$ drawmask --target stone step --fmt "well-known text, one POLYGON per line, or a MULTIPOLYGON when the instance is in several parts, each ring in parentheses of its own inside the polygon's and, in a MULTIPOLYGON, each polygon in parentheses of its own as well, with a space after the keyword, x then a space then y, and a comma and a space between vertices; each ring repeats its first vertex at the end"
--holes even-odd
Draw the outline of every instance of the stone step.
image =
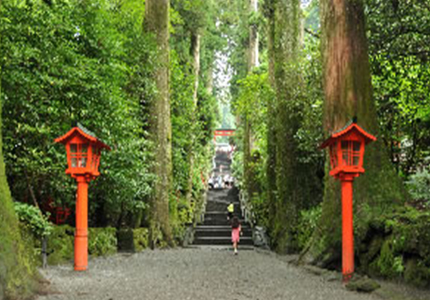
MULTIPOLYGON (((196 237, 193 244, 196 245, 228 245, 232 244, 231 237, 196 237)), ((251 237, 245 237, 241 236, 239 244, 242 245, 253 245, 253 241, 251 237)))
MULTIPOLYGON (((230 221, 225 218, 226 219, 213 218, 209 218, 205 217, 203 224, 204 225, 230 225, 230 221)), ((245 223, 243 219, 239 219, 240 223, 245 223)))
MULTIPOLYGON (((207 203, 206 206, 206 212, 209 213, 213 211, 221 211, 227 214, 227 208, 228 204, 226 203, 207 203)), ((235 205, 234 211, 236 212, 240 212, 240 207, 238 203, 235 205)))
MULTIPOLYGON (((231 226, 229 225, 201 225, 201 224, 196 226, 196 229, 207 230, 231 230, 231 226)), ((243 230, 251 229, 251 227, 246 223, 245 223, 241 225, 241 226, 243 230)))
MULTIPOLYGON (((222 221, 227 220, 228 214, 223 212, 224 213, 218 213, 206 212, 205 215, 205 219, 212 220, 217 220, 222 221)), ((243 220, 243 217, 241 216, 242 215, 237 213, 232 215, 238 217, 239 220, 243 220)))
MULTIPOLYGON (((195 233, 195 237, 231 237, 231 230, 230 228, 226 229, 214 229, 210 230, 204 229, 200 229, 196 228, 195 233)), ((252 237, 252 230, 250 229, 244 229, 242 230, 243 234, 243 237, 252 237)))
MULTIPOLYGON (((205 250, 214 251, 233 251, 233 247, 230 245, 191 245, 186 247, 186 248, 195 249, 205 250)), ((238 251, 251 251, 255 250, 254 246, 246 245, 239 245, 238 249, 240 250, 238 251)))

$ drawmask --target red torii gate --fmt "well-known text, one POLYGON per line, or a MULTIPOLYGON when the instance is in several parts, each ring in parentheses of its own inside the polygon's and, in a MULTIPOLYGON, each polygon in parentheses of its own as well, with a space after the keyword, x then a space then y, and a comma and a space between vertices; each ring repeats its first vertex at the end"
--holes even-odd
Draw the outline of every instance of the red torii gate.
POLYGON ((235 129, 216 129, 214 132, 214 141, 216 141, 216 138, 219 136, 234 136, 235 132, 235 129))

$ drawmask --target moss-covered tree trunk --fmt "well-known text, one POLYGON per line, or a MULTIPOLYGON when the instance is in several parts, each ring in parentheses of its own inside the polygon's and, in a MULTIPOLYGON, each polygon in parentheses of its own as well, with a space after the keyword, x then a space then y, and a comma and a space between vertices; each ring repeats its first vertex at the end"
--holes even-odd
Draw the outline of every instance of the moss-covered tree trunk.
MULTIPOLYGON (((320 1, 322 29, 322 40, 321 48, 323 60, 323 76, 325 97, 324 108, 324 128, 327 135, 341 128, 356 115, 358 119, 358 124, 373 134, 378 135, 378 125, 375 105, 373 101, 365 27, 365 19, 362 0, 324 0, 320 1)), ((404 201, 407 196, 404 191, 401 181, 395 172, 385 151, 383 142, 380 140, 366 147, 364 166, 366 172, 354 181, 354 220, 355 244, 358 245, 367 231, 369 222, 385 210, 400 202, 404 201)), ((338 266, 341 262, 341 198, 340 183, 328 175, 329 166, 327 162, 322 217, 309 246, 305 251, 303 257, 305 261, 318 263, 323 266, 338 266)))
MULTIPOLYGON (((194 78, 193 95, 193 106, 192 110, 193 112, 192 116, 194 125, 196 122, 198 99, 199 76, 200 70, 200 48, 201 34, 199 33, 199 29, 195 29, 191 34, 191 43, 190 52, 192 59, 192 73, 194 78)), ((196 138, 194 132, 197 128, 191 131, 191 146, 188 154, 189 170, 186 199, 190 202, 192 197, 193 180, 194 170, 195 152, 195 148, 196 138)))
MULTIPOLYGON (((246 113, 243 119, 244 131, 243 147, 244 155, 244 171, 245 187, 248 197, 252 198, 255 191, 255 175, 250 165, 252 160, 251 156, 254 145, 254 137, 252 125, 251 114, 252 108, 249 108, 246 113)), ((258 66, 259 54, 259 47, 257 26, 251 22, 249 26, 248 55, 248 59, 247 63, 248 69, 248 74, 250 74, 254 68, 258 66)), ((248 5, 249 16, 251 17, 258 12, 258 0, 249 0, 248 5)))
POLYGON ((307 199, 311 199, 314 191, 313 171, 309 166, 298 161, 299 154, 298 145, 295 135, 300 127, 301 119, 300 114, 302 98, 300 67, 300 35, 301 13, 299 0, 267 0, 265 8, 269 18, 269 57, 270 61, 269 68, 272 85, 276 93, 276 102, 269 104, 269 163, 268 167, 269 185, 269 196, 270 226, 269 230, 272 240, 272 246, 279 252, 297 252, 297 242, 295 238, 295 232, 299 213, 307 199), (276 179, 276 194, 272 192, 274 174, 276 179), (270 157, 275 152, 276 157, 270 157))
POLYGON ((249 15, 252 19, 250 20, 249 29, 249 36, 248 59, 248 73, 252 71, 252 69, 258 66, 259 62, 259 42, 257 26, 253 21, 254 17, 258 12, 258 0, 249 0, 249 15))
POLYGON ((154 36, 157 45, 158 55, 158 59, 154 77, 157 89, 156 96, 151 100, 150 119, 150 135, 154 145, 155 160, 154 171, 156 177, 154 185, 154 190, 151 201, 150 226, 150 239, 153 247, 162 233, 164 239, 170 244, 172 244, 172 237, 169 219, 169 196, 171 191, 172 169, 170 100, 169 93, 169 11, 170 4, 168 0, 146 0, 144 30, 154 36))
MULTIPOLYGON (((267 161, 266 166, 267 188, 267 202, 269 217, 269 229, 271 230, 275 227, 276 203, 276 128, 275 124, 276 124, 274 116, 276 116, 276 99, 269 99, 268 105, 267 136, 267 161)), ((264 14, 268 21, 268 42, 269 64, 269 78, 270 84, 273 90, 276 90, 275 73, 274 44, 275 23, 274 16, 274 7, 272 0, 267 0, 264 4, 264 14)))
MULTIPOLYGON (((26 249, 21 237, 17 218, 14 211, 13 202, 6 176, 3 152, 2 131, 0 130, 0 299, 19 299, 29 297, 35 287, 35 279, 36 271, 27 252, 31 249, 26 249)), ((0 99, 0 129, 2 123, 2 104, 0 99)))

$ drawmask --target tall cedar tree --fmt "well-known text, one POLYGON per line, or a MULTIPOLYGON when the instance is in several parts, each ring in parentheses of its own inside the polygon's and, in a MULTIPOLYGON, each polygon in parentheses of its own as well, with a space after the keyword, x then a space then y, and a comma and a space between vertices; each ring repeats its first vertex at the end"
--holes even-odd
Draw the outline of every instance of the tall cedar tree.
MULTIPOLYGON (((276 125, 275 118, 276 112, 275 99, 269 99, 268 106, 268 111, 267 113, 269 117, 267 123, 267 161, 266 166, 267 188, 267 197, 269 220, 269 229, 272 230, 275 226, 275 220, 274 216, 276 215, 276 125)), ((273 53, 274 53, 275 31, 274 6, 274 0, 266 0, 264 3, 264 14, 268 21, 268 36, 269 70, 269 79, 271 87, 275 90, 276 89, 275 74, 275 61, 273 53)))
POLYGON ((276 99, 273 103, 269 103, 269 115, 271 119, 268 122, 268 176, 270 224, 270 233, 274 242, 273 247, 279 252, 295 252, 298 248, 294 233, 298 220, 299 211, 306 205, 306 201, 313 198, 317 179, 314 171, 310 166, 298 161, 299 154, 298 145, 295 136, 300 127, 301 121, 300 111, 302 107, 302 79, 300 73, 300 55, 301 13, 299 0, 266 0, 265 9, 269 23, 269 65, 270 81, 276 93, 276 99), (276 194, 272 191, 274 177, 276 180, 276 194))
MULTIPOLYGON (((192 58, 192 73, 194 78, 193 95, 193 116, 194 120, 193 124, 196 124, 196 119, 198 104, 198 89, 199 85, 200 65, 200 59, 201 37, 201 29, 197 27, 198 28, 193 28, 190 34, 191 36, 190 54, 192 58)), ((194 165, 195 159, 195 149, 196 137, 193 131, 199 130, 198 128, 194 128, 191 132, 191 147, 188 152, 189 170, 186 199, 187 198, 188 202, 191 202, 193 185, 194 165)))
MULTIPOLYGON (((324 109, 324 128, 327 135, 341 128, 356 115, 358 118, 358 124, 373 134, 378 135, 378 125, 375 104, 372 98, 372 90, 369 63, 367 41, 365 31, 365 18, 362 0, 321 0, 320 7, 322 34, 321 49, 323 60, 323 79, 325 96, 324 109)), ((365 238, 370 221, 394 205, 406 200, 407 196, 403 188, 401 180, 396 174, 385 150, 383 142, 380 138, 376 143, 370 144, 366 149, 364 161, 365 174, 354 180, 354 221, 356 250, 361 241, 365 238)), ((341 259, 341 198, 340 183, 328 175, 329 167, 327 158, 324 197, 322 212, 322 216, 309 246, 305 249, 303 257, 305 261, 314 262, 324 266, 339 266, 341 259)))
POLYGON ((150 119, 150 135, 151 139, 154 143, 155 163, 154 171, 156 178, 154 185, 154 190, 151 201, 150 224, 150 237, 151 245, 154 247, 161 231, 165 240, 168 244, 172 244, 172 236, 169 218, 169 196, 171 191, 172 173, 172 156, 171 133, 170 103, 169 90, 169 33, 169 0, 146 0, 144 30, 153 35, 156 41, 158 52, 158 60, 156 69, 154 74, 157 90, 155 97, 151 100, 150 119))
MULTIPOLYGON (((243 142, 244 154, 244 172, 246 191, 249 197, 253 196, 254 192, 256 192, 255 183, 256 179, 255 178, 256 174, 254 174, 250 165, 253 162, 251 157, 253 148, 254 139, 251 119, 249 115, 250 113, 247 111, 244 117, 244 138, 243 142)), ((249 18, 250 16, 248 47, 248 59, 247 63, 248 67, 248 74, 251 74, 253 69, 258 66, 259 52, 259 47, 257 25, 252 23, 252 19, 254 15, 258 12, 258 0, 249 0, 248 4, 249 18)))

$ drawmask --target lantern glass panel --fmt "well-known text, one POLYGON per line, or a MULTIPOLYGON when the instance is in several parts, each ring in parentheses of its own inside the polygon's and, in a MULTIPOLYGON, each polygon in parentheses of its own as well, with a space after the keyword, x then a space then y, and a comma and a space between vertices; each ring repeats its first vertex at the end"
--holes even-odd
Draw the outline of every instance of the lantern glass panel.
POLYGON ((359 165, 360 157, 360 153, 361 143, 356 141, 352 142, 353 146, 352 147, 353 149, 352 154, 353 160, 353 164, 354 166, 358 166, 359 165))
POLYGON ((345 165, 349 165, 349 155, 348 146, 349 142, 347 141, 343 141, 341 142, 342 158, 342 164, 345 165))
POLYGON ((87 165, 87 160, 88 144, 81 144, 80 155, 81 156, 79 162, 80 160, 80 167, 86 167, 87 165))
POLYGON ((341 143, 342 157, 342 161, 343 165, 352 166, 359 166, 360 160, 360 153, 361 143, 357 141, 342 141, 341 143))
POLYGON ((86 167, 87 163, 87 154, 88 144, 80 144, 80 156, 78 162, 78 166, 81 167, 86 167))
POLYGON ((74 168, 79 167, 77 168, 86 167, 87 163, 88 144, 70 144, 70 145, 71 167, 74 168))
POLYGON ((70 149, 71 163, 71 167, 73 168, 77 167, 77 159, 78 145, 76 144, 70 144, 70 149))
POLYGON ((330 162, 333 169, 337 167, 337 143, 333 143, 330 147, 330 162))
POLYGON ((94 171, 96 171, 97 161, 98 148, 97 147, 93 145, 92 148, 92 152, 91 169, 94 171))

